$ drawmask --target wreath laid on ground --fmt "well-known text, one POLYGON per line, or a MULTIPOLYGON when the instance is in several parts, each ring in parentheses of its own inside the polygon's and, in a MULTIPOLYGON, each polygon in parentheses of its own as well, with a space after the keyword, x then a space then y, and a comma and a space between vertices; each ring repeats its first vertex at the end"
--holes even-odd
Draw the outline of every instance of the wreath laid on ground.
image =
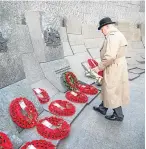
POLYGON ((46 90, 39 88, 35 88, 37 89, 33 89, 34 92, 38 99, 41 104, 45 104, 45 103, 49 102, 50 98, 47 92, 48 91, 44 91, 46 90))
MULTIPOLYGON (((88 59, 88 63, 91 69, 92 69, 98 66, 98 62, 93 59, 88 59)), ((99 71, 97 74, 100 76, 98 77, 103 77, 103 71, 99 71)))
POLYGON ((67 72, 63 73, 63 82, 64 82, 66 87, 70 90, 76 91, 78 90, 83 93, 91 95, 94 95, 98 93, 98 89, 91 85, 84 85, 79 83, 76 76, 71 72, 67 72))
POLYGON ((66 138, 69 134, 70 130, 70 126, 66 121, 61 118, 58 118, 53 116, 51 117, 46 117, 39 121, 37 125, 37 130, 39 134, 45 138, 54 140, 58 140, 66 138))
POLYGON ((78 84, 78 86, 77 87, 80 92, 91 95, 94 95, 98 93, 98 89, 91 85, 78 84))
POLYGON ((37 123, 38 113, 35 107, 32 102, 26 99, 27 98, 19 97, 21 98, 17 98, 12 101, 9 108, 10 114, 12 119, 19 127, 24 128, 31 128, 35 126, 36 126, 37 123))
POLYGON ((5 133, 1 132, 0 133, 0 149, 13 149, 13 146, 9 138, 5 133))
POLYGON ((68 100, 73 102, 80 103, 86 103, 88 100, 88 98, 84 93, 76 91, 70 91, 66 92, 66 95, 65 95, 68 100))
POLYGON ((71 115, 75 114, 75 106, 71 103, 67 102, 69 101, 61 100, 56 100, 50 103, 52 104, 49 105, 49 109, 51 113, 59 116, 73 116, 71 115))
POLYGON ((63 81, 66 87, 70 90, 76 90, 77 88, 78 81, 76 76, 71 72, 68 71, 68 72, 63 73, 62 75, 63 81))
POLYGON ((32 142, 28 142, 20 148, 23 149, 28 149, 28 147, 32 147, 32 146, 36 148, 37 149, 55 149, 55 147, 52 143, 45 140, 33 140, 32 142))

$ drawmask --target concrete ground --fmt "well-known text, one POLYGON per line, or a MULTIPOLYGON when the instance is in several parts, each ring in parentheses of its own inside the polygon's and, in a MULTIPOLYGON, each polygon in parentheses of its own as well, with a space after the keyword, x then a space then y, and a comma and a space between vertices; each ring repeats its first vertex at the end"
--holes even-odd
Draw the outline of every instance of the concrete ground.
MULTIPOLYGON (((145 110, 145 88, 144 90, 145 78, 143 73, 139 78, 130 82, 130 91, 131 89, 130 97, 131 97, 129 105, 123 108, 124 116, 125 114, 124 120, 123 122, 119 122, 109 121, 104 118, 104 116, 92 110, 93 106, 96 105, 100 104, 100 101, 98 96, 91 104, 87 106, 84 110, 77 118, 73 123, 71 127, 71 131, 69 137, 61 141, 58 147, 58 149, 144 149, 145 147, 144 141, 145 139, 145 114, 144 116, 145 110)), ((110 109, 108 113, 112 112, 110 109)))

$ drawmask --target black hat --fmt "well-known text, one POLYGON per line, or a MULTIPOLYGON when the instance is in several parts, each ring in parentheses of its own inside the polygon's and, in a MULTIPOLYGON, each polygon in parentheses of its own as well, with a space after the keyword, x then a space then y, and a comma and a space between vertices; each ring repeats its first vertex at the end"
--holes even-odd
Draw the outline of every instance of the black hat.
POLYGON ((106 17, 100 20, 98 30, 99 30, 104 26, 108 24, 115 24, 117 22, 112 22, 112 20, 108 17, 106 17))

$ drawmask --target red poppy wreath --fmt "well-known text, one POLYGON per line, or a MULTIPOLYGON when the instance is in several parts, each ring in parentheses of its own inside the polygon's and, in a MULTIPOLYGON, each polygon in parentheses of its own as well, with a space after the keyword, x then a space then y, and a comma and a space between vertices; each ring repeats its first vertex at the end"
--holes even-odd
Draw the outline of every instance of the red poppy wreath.
POLYGON ((0 149, 13 149, 13 146, 10 140, 6 134, 2 132, 0 132, 0 149))
POLYGON ((52 104, 49 105, 49 109, 51 113, 59 116, 72 116, 75 112, 75 106, 71 103, 67 101, 63 100, 56 100, 50 103, 52 104))
POLYGON ((53 116, 51 117, 47 117, 39 121, 37 125, 37 130, 39 134, 45 138, 55 140, 59 140, 65 138, 69 135, 70 130, 70 126, 66 121, 61 118, 58 118, 53 116))
MULTIPOLYGON (((88 59, 88 63, 91 69, 96 68, 94 67, 98 66, 98 62, 93 59, 88 59)), ((103 71, 99 71, 98 74, 100 77, 103 77, 103 71)))
POLYGON ((27 149, 31 147, 31 148, 36 149, 55 149, 55 147, 52 143, 45 140, 33 140, 32 142, 28 142, 20 148, 23 149, 27 149))
POLYGON ((88 98, 84 93, 76 91, 70 91, 66 92, 66 95, 65 95, 67 99, 73 102, 80 103, 86 103, 88 100, 88 98))
POLYGON ((9 108, 10 114, 12 119, 19 127, 24 128, 31 128, 35 126, 37 122, 38 114, 38 113, 35 107, 32 102, 28 100, 25 98, 19 97, 21 98, 17 98, 12 101, 9 108))
POLYGON ((78 81, 76 76, 74 75, 76 74, 72 74, 74 73, 67 71, 69 72, 66 72, 61 75, 63 75, 62 79, 63 77, 63 81, 66 87, 70 90, 76 90, 77 88, 78 81))
POLYGON ((41 104, 45 104, 45 103, 49 102, 50 98, 47 92, 48 91, 46 91, 43 89, 40 88, 37 88, 33 89, 33 90, 38 99, 41 104))
POLYGON ((78 87, 77 85, 78 90, 86 94, 93 95, 94 95, 98 93, 98 89, 91 85, 78 84, 78 87))

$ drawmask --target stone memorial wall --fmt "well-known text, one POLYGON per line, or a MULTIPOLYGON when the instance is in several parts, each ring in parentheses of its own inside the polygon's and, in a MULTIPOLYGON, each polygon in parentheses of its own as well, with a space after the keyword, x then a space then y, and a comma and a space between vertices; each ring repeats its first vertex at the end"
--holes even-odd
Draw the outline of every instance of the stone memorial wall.
MULTIPOLYGON (((1 2, 0 3, 0 110, 1 114, 0 119, 0 130, 6 133, 9 137, 14 145, 14 148, 17 149, 28 141, 31 141, 35 139, 43 139, 43 137, 38 134, 35 127, 31 129, 23 129, 17 126, 12 120, 9 113, 9 105, 16 97, 24 97, 31 101, 35 106, 39 114, 39 119, 53 115, 48 108, 49 104, 57 99, 60 99, 66 101, 65 96, 67 89, 62 82, 62 78, 61 77, 64 72, 71 71, 76 75, 79 80, 86 84, 93 84, 96 80, 85 77, 85 67, 87 67, 87 59, 92 58, 98 60, 100 56, 99 51, 103 43, 104 39, 103 35, 97 29, 99 20, 107 15, 117 22, 117 28, 124 34, 128 41, 128 48, 127 57, 129 73, 129 79, 132 80, 138 77, 143 73, 145 73, 144 65, 145 61, 145 57, 142 57, 145 52, 143 39, 144 40, 145 36, 143 32, 144 28, 144 24, 140 25, 143 21, 143 10, 139 2, 125 1, 126 2, 112 1, 101 1, 97 2, 79 1, 72 2, 58 1, 50 1, 46 2, 40 1, 26 2, 22 1, 14 2, 1 2), (48 103, 42 105, 38 100, 32 89, 35 88, 42 88, 48 93, 50 98, 48 103), (135 51, 137 51, 137 55, 133 55, 135 51)), ((68 118, 63 117, 70 125, 80 113, 86 105, 90 103, 98 94, 93 96, 88 95, 89 101, 83 104, 72 103, 76 106, 76 114, 68 118)), ((48 140, 53 142, 56 146, 59 140, 48 140)), ((96 88, 101 88, 96 86, 95 86, 96 88)))

